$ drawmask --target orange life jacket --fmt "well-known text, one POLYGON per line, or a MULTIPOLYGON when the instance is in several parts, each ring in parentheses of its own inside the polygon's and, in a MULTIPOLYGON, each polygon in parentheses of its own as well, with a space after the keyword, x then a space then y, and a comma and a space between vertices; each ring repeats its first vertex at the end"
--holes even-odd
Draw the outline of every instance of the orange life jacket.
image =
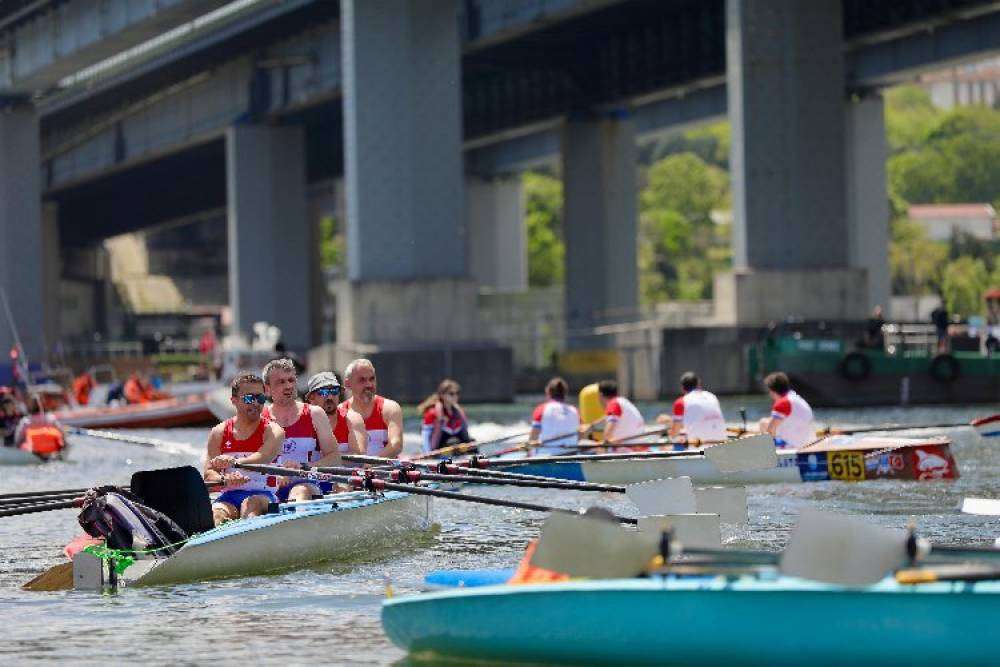
POLYGON ((33 424, 25 427, 24 432, 25 441, 21 448, 40 456, 47 457, 56 454, 65 447, 65 442, 61 431, 55 426, 48 424, 33 424))
POLYGON ((124 383, 123 391, 126 401, 130 404, 146 403, 150 401, 150 397, 146 389, 137 378, 131 377, 124 383))
POLYGON ((83 406, 88 404, 90 393, 94 385, 93 380, 89 374, 85 373, 75 378, 72 384, 72 388, 77 404, 83 406))
POLYGON ((531 564, 531 559, 537 546, 537 540, 532 540, 528 545, 524 556, 520 562, 517 569, 507 584, 531 584, 551 582, 559 582, 571 580, 568 575, 535 566, 531 564))

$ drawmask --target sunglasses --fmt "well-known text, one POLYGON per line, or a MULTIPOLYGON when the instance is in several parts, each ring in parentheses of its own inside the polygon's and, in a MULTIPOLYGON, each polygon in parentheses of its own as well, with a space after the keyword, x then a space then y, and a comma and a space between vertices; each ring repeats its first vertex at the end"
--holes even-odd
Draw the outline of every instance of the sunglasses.
POLYGON ((260 405, 264 405, 266 402, 266 395, 262 393, 252 394, 254 393, 243 394, 241 398, 243 402, 248 405, 252 405, 256 402, 260 405))
POLYGON ((321 397, 326 398, 340 395, 340 387, 325 387, 318 389, 313 392, 321 397))

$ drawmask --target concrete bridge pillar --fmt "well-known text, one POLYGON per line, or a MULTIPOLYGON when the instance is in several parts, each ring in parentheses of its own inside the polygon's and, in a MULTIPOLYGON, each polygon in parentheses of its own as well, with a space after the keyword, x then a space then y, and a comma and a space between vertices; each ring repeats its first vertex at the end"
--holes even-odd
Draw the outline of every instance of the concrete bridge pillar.
POLYGON ((316 237, 307 212, 304 132, 302 127, 278 127, 255 125, 234 125, 227 130, 226 141, 230 304, 233 316, 233 329, 252 339, 253 322, 266 321, 281 328, 283 341, 290 350, 306 351, 313 342, 313 272, 318 270, 315 261, 316 237))
POLYGON ((587 334, 575 334, 605 323, 634 319, 638 306, 636 140, 634 124, 627 118, 568 120, 563 130, 562 147, 564 191, 564 233, 566 253, 566 313, 569 344, 574 347, 590 345, 587 334))
POLYGON ((869 298, 865 271, 852 267, 847 206, 846 143, 844 104, 845 71, 842 46, 841 0, 727 0, 727 79, 729 116, 732 126, 731 168, 733 188, 734 227, 733 231, 734 271, 716 278, 716 314, 720 320, 743 324, 760 324, 790 316, 831 319, 864 318, 869 298), (780 291, 782 299, 771 298, 780 291))
POLYGON ((457 2, 341 0, 345 179, 347 219, 347 279, 338 287, 337 344, 430 342, 481 337, 476 321, 477 286, 468 276, 466 245, 462 140, 460 51, 457 2))
POLYGON ((867 271, 868 286, 866 308, 870 309, 881 304, 887 315, 891 292, 891 280, 888 255, 890 213, 887 188, 886 165, 888 150, 885 131, 884 102, 880 95, 873 93, 847 102, 846 117, 847 147, 846 170, 848 235, 850 239, 849 254, 849 266, 867 271))
POLYGON ((521 180, 518 176, 487 178, 468 176, 466 182, 467 221, 470 271, 480 286, 499 292, 519 292, 527 289, 528 283, 527 248, 521 180))
MULTIPOLYGON (((38 114, 30 103, 23 101, 5 101, 0 98, 0 283, 10 307, 10 312, 25 351, 32 362, 41 361, 46 349, 46 332, 45 301, 48 295, 45 288, 45 240, 43 232, 41 204, 40 147, 38 114)), ((11 324, 0 304, 0 367, 10 363, 7 355, 14 341, 11 324)))

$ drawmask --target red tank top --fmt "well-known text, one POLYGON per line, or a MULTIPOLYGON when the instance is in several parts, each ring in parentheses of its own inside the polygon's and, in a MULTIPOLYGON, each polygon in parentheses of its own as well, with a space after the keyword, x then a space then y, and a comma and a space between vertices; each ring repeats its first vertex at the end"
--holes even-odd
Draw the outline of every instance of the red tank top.
MULTIPOLYGON (((382 413, 384 401, 383 397, 376 395, 374 398, 372 412, 364 421, 368 439, 367 448, 367 454, 371 456, 377 455, 387 443, 388 439, 388 429, 382 413)), ((350 402, 353 404, 353 397, 350 402)))
MULTIPOLYGON (((236 437, 235 430, 235 417, 228 419, 225 423, 221 448, 221 454, 251 454, 259 451, 264 444, 264 432, 269 420, 263 415, 255 431, 246 439, 241 440, 236 437)), ((225 488, 236 488, 244 490, 257 489, 273 489, 277 487, 277 481, 274 476, 243 470, 241 471, 250 481, 242 486, 225 488)))
MULTIPOLYGON (((301 464, 308 464, 321 458, 318 442, 318 437, 312 421, 311 407, 308 403, 303 405, 298 417, 294 423, 284 428, 285 436, 281 453, 278 458, 279 463, 294 461, 301 464)), ((275 418, 271 414, 271 419, 275 418)))
POLYGON ((334 437, 341 452, 344 453, 349 453, 349 431, 347 423, 347 416, 348 404, 345 402, 338 405, 336 416, 336 422, 333 431, 334 437))

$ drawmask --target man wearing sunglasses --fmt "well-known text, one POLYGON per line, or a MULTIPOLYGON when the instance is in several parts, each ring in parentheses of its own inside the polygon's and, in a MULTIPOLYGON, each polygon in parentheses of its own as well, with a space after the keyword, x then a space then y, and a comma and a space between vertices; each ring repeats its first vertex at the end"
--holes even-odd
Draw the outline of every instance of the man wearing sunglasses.
POLYGON ((270 464, 278 454, 285 435, 280 425, 262 417, 265 398, 263 380, 255 374, 245 373, 233 379, 231 400, 237 415, 215 426, 210 433, 207 445, 207 462, 203 476, 207 482, 222 482, 223 492, 212 505, 213 515, 216 525, 230 520, 266 514, 269 503, 276 501, 277 479, 273 476, 232 468, 235 462, 250 464, 270 464))
POLYGON ((343 392, 340 382, 333 372, 324 371, 313 375, 309 380, 305 398, 308 403, 320 407, 327 415, 341 453, 364 454, 367 437, 363 419, 355 412, 348 410, 346 404, 341 403, 343 392))
MULTIPOLYGON (((330 466, 342 466, 340 455, 327 415, 321 408, 299 401, 296 387, 297 377, 293 361, 285 358, 270 361, 265 367, 263 373, 265 388, 272 401, 269 411, 270 417, 285 430, 285 438, 276 464, 291 468, 330 466)), ((278 501, 305 501, 332 491, 332 484, 328 482, 317 482, 299 478, 282 478, 279 482, 278 501)))

